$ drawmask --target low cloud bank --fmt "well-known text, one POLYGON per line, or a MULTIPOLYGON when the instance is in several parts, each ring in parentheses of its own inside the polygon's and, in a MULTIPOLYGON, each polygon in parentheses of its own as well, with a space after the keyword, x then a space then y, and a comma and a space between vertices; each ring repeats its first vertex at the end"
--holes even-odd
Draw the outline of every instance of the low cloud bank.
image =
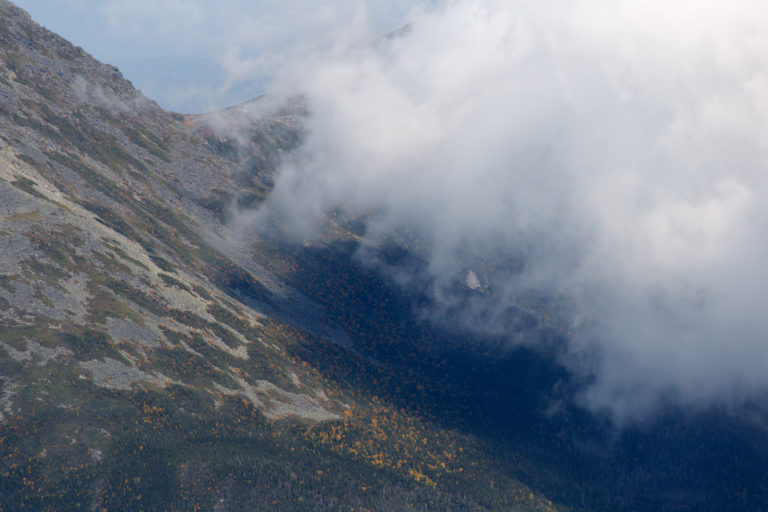
POLYGON ((768 18, 768 7, 757 1, 644 2, 592 0, 496 1, 458 0, 412 12, 410 29, 378 45, 357 45, 355 37, 287 64, 274 82, 277 92, 306 94, 311 112, 306 143, 280 170, 269 204, 252 217, 279 215, 304 237, 324 211, 340 206, 349 212, 372 211, 366 236, 375 240, 405 233, 429 263, 417 273, 394 268, 401 283, 428 281, 435 304, 430 316, 459 323, 480 333, 503 337, 511 344, 537 341, 508 322, 510 306, 550 314, 550 326, 567 334, 561 362, 586 383, 579 402, 592 410, 609 412, 617 422, 640 420, 667 404, 686 407, 737 406, 768 390, 768 285, 765 258, 768 253, 768 18))

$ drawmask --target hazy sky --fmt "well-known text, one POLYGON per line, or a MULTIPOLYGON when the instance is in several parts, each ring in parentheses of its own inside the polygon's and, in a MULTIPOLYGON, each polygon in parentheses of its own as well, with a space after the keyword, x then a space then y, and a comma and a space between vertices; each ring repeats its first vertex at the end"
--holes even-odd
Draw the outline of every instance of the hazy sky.
POLYGON ((639 420, 668 405, 699 408, 717 405, 735 407, 768 393, 768 87, 768 5, 762 0, 535 0, 453 0, 429 4, 410 1, 306 0, 253 2, 193 0, 20 0, 36 19, 107 62, 144 71, 125 74, 164 107, 202 111, 266 91, 266 76, 276 92, 306 94, 312 114, 304 147, 283 164, 267 206, 240 217, 256 226, 267 216, 280 215, 303 236, 310 236, 314 219, 331 207, 377 212, 367 235, 374 239, 406 230, 416 236, 429 265, 424 269, 393 269, 402 285, 428 282, 435 307, 424 313, 437 320, 458 322, 477 332, 505 337, 509 344, 536 342, 508 325, 508 305, 531 307, 531 298, 543 298, 553 307, 553 325, 563 325, 568 340, 561 363, 585 384, 578 401, 592 410, 609 412, 618 422, 639 420), (410 34, 384 43, 380 35, 412 22, 410 34), (483 293, 456 286, 470 274, 483 293), (163 73, 169 67, 182 77, 174 82, 163 73))
POLYGON ((308 47, 336 43, 338 35, 353 27, 374 39, 407 23, 411 9, 430 1, 406 0, 336 0, 323 2, 301 0, 16 0, 16 4, 29 11, 36 21, 80 46, 100 60, 116 65, 143 92, 166 108, 184 112, 197 112, 228 106, 254 97, 265 92, 271 74, 284 60, 308 47))

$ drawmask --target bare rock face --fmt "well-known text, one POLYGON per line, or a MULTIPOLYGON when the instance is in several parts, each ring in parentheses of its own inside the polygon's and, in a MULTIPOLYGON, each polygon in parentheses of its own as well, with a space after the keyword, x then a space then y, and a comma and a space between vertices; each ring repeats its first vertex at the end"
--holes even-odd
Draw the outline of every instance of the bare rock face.
MULTIPOLYGON (((264 169, 275 149, 226 151, 221 148, 250 119, 223 114, 193 120, 163 110, 136 90, 115 67, 97 62, 82 50, 35 24, 23 10, 0 0, 0 315, 1 351, 25 368, 49 362, 50 372, 60 365, 85 374, 90 385, 122 390, 169 385, 194 388, 218 397, 215 382, 231 382, 230 367, 237 367, 243 386, 287 386, 294 391, 288 374, 304 372, 291 364, 278 337, 260 321, 266 315, 311 326, 320 309, 252 260, 247 245, 231 243, 222 217, 241 194, 264 195, 263 185, 249 172, 256 167, 264 169), (281 377, 272 383, 252 368, 251 359, 269 358, 281 377), (288 300, 302 308, 301 316, 281 309, 288 300)), ((298 137, 301 116, 285 109, 259 108, 258 101, 247 110, 252 117, 251 134, 268 134, 273 125, 298 137)), ((15 386, 29 387, 32 396, 42 377, 22 369, 14 374, 15 386)), ((308 417, 323 419, 336 417, 331 403, 315 405, 308 417)), ((50 394, 35 397, 53 404, 63 398, 50 394)), ((2 407, 9 408, 12 393, 8 387, 2 407)), ((253 399, 253 404, 261 408, 265 402, 253 399)), ((245 399, 256 395, 242 390, 245 399)))

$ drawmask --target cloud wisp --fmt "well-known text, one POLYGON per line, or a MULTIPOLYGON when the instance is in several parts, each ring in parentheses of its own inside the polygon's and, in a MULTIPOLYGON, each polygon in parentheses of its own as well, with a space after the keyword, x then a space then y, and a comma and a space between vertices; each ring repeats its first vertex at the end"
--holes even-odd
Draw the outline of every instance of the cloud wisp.
MULTIPOLYGON (((592 410, 609 412, 617 422, 640 420, 667 403, 691 408, 744 403, 768 389, 768 314, 768 290, 764 260, 768 250, 768 40, 768 8, 756 1, 679 3, 588 0, 528 2, 458 0, 413 13, 411 30, 376 47, 347 45, 316 52, 285 67, 275 88, 305 94, 311 109, 306 144, 282 167, 267 209, 288 217, 295 229, 306 230, 323 211, 340 206, 350 211, 375 211, 366 236, 379 238, 406 231, 416 239, 428 262, 426 270, 437 318, 442 310, 480 333, 506 336, 510 344, 522 341, 504 320, 510 305, 523 306, 533 297, 545 300, 568 333, 562 363, 587 383, 578 400, 592 410), (457 280, 465 280, 476 293, 455 290, 457 280)), ((400 272, 404 285, 417 276, 400 272)))
POLYGON ((24 0, 15 0, 18 5, 30 11, 34 19, 90 52, 100 60, 119 66, 136 86, 166 108, 187 113, 200 113, 231 106, 263 93, 273 72, 295 55, 305 53, 309 48, 338 43, 338 34, 356 30, 355 37, 361 38, 361 31, 380 33, 390 26, 396 26, 417 0, 337 0, 322 2, 303 0, 229 0, 225 2, 213 0, 24 0))

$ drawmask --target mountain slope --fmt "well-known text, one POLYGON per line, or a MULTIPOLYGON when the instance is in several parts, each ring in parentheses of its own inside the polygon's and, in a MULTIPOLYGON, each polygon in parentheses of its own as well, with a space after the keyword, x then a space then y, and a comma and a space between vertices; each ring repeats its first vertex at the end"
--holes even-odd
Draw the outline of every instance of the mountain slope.
MULTIPOLYGON (((0 0, 0 443, 0 510, 745 510, 767 509, 768 430, 761 414, 712 411, 696 415, 671 410, 649 424, 619 431, 570 404, 577 385, 557 364, 548 348, 502 351, 463 332, 424 323, 413 306, 423 300, 361 262, 357 219, 325 218, 324 236, 312 243, 288 239, 277 231, 253 233, 237 217, 268 198, 280 158, 300 143, 307 106, 297 98, 277 104, 264 97, 224 111, 194 117, 169 113, 141 95, 115 68, 102 64, 38 25, 10 2, 0 0)), ((366 249, 384 259, 419 258, 396 242, 366 249)))
POLYGON ((460 467, 478 462, 461 453, 479 449, 462 433, 444 430, 363 390, 345 389, 309 361, 321 351, 367 369, 375 365, 354 349, 351 335, 326 315, 323 307, 284 282, 274 244, 245 245, 223 222, 234 204, 253 206, 265 197, 279 154, 299 142, 302 105, 274 109, 258 102, 248 106, 249 141, 236 145, 213 117, 193 118, 166 112, 134 90, 115 68, 103 64, 32 22, 28 15, 8 2, 0 1, 0 286, 0 510, 46 509, 169 510, 217 509, 336 510, 340 504, 383 510, 397 508, 476 509, 481 495, 508 509, 548 510, 551 504, 521 483, 499 472, 506 488, 485 493, 486 484, 470 482, 483 471, 460 467), (435 480, 440 474, 471 485, 457 493, 435 480))
MULTIPOLYGON (((211 153, 204 141, 180 130, 181 121, 139 95, 114 69, 99 64, 18 16, 4 16, 5 72, 2 134, 4 227, 6 242, 3 298, 9 306, 4 315, 8 328, 35 329, 55 338, 67 335, 86 337, 81 351, 70 354, 91 369, 98 384, 111 375, 104 363, 88 362, 89 355, 108 356, 113 369, 121 367, 126 374, 156 385, 184 380, 178 374, 160 376, 140 371, 138 364, 147 349, 173 350, 176 346, 191 354, 197 353, 186 342, 200 344, 225 359, 208 371, 217 372, 236 389, 230 367, 257 355, 269 358, 276 350, 266 341, 256 341, 268 335, 258 320, 259 312, 226 297, 241 289, 253 303, 278 303, 284 293, 267 289, 260 283, 271 279, 257 268, 243 269, 229 255, 213 249, 212 242, 220 245, 216 221, 201 206, 210 190, 235 189, 235 165, 211 153), (104 352, 92 352, 90 338, 97 339, 104 352), (41 40, 47 43, 41 47, 31 46, 41 40)), ((29 352, 8 346, 17 359, 27 357, 29 352)), ((130 382, 118 379, 111 387, 130 388, 130 382)))

